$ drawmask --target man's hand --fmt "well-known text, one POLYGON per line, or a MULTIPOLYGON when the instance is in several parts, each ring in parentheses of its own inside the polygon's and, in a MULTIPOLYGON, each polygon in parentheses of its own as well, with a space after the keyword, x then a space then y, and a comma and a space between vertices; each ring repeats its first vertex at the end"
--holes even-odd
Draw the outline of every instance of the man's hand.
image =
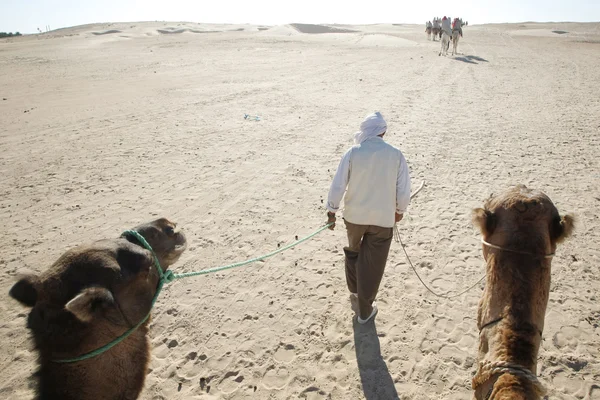
POLYGON ((329 227, 330 230, 334 230, 336 218, 335 213, 329 212, 327 212, 327 218, 328 216, 327 224, 333 223, 329 227))
POLYGON ((396 211, 395 216, 395 221, 396 223, 399 222, 403 219, 403 214, 397 213, 396 211))

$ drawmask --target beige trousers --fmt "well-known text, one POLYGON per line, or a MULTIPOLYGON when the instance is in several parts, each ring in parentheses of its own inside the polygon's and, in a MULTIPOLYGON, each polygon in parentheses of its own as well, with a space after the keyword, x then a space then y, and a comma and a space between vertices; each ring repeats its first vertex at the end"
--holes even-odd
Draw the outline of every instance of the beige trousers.
POLYGON ((345 265, 347 285, 350 292, 358 294, 359 315, 363 319, 368 318, 373 310, 372 304, 376 297, 384 271, 393 235, 393 229, 369 225, 357 225, 344 220, 347 231, 349 246, 344 248, 345 256, 345 265))

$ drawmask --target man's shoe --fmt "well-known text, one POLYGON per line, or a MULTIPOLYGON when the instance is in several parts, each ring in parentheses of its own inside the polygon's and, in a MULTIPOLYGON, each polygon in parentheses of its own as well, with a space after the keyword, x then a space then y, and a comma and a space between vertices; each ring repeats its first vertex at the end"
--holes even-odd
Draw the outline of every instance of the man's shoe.
POLYGON ((358 323, 363 324, 363 325, 370 321, 370 320, 374 319, 378 311, 378 309, 375 303, 375 301, 372 306, 373 308, 372 312, 369 317, 364 320, 359 316, 361 315, 357 315, 357 319, 358 323))

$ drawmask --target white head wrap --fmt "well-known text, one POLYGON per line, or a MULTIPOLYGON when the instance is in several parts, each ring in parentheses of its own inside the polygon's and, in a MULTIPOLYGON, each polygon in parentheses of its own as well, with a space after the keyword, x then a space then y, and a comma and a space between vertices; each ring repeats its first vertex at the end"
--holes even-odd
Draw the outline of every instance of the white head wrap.
POLYGON ((387 124, 380 112, 375 112, 375 113, 368 115, 360 125, 360 131, 356 133, 354 138, 355 144, 360 144, 366 140, 373 137, 380 135, 386 132, 387 128, 387 124))

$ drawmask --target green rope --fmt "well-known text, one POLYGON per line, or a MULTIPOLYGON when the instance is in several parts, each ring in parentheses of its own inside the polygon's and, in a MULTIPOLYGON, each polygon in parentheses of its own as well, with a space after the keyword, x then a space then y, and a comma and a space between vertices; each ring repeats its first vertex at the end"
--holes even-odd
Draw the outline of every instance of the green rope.
MULTIPOLYGON (((147 321, 150 316, 151 311, 150 311, 137 325, 131 328, 123 334, 112 341, 101 347, 95 350, 77 357, 66 359, 51 360, 56 363, 71 363, 88 359, 92 358, 105 352, 121 342, 129 336, 135 331, 144 323, 147 321)), ((165 282, 164 280, 159 281, 157 290, 151 304, 151 309, 152 310, 165 282)))
POLYGON ((328 228, 332 224, 327 224, 311 234, 284 247, 280 249, 271 252, 265 255, 250 259, 242 262, 234 263, 229 265, 202 270, 197 272, 193 272, 177 274, 173 274, 173 280, 202 275, 239 267, 252 263, 266 259, 275 255, 298 245, 308 240, 322 232, 324 230, 328 228))
POLYGON ((152 248, 141 234, 136 231, 130 230, 124 232, 121 237, 131 236, 140 242, 142 246, 151 252, 154 260, 154 264, 159 275, 159 283, 155 294, 152 300, 150 310, 146 316, 136 325, 109 343, 95 350, 77 357, 66 359, 51 360, 56 363, 71 363, 92 358, 105 352, 121 342, 129 336, 147 321, 162 289, 165 283, 169 283, 177 279, 203 275, 243 266, 252 263, 271 257, 306 241, 310 239, 329 227, 333 222, 320 228, 311 234, 284 247, 262 256, 257 257, 241 262, 219 267, 212 268, 195 272, 176 274, 169 270, 163 272, 158 258, 152 248))

